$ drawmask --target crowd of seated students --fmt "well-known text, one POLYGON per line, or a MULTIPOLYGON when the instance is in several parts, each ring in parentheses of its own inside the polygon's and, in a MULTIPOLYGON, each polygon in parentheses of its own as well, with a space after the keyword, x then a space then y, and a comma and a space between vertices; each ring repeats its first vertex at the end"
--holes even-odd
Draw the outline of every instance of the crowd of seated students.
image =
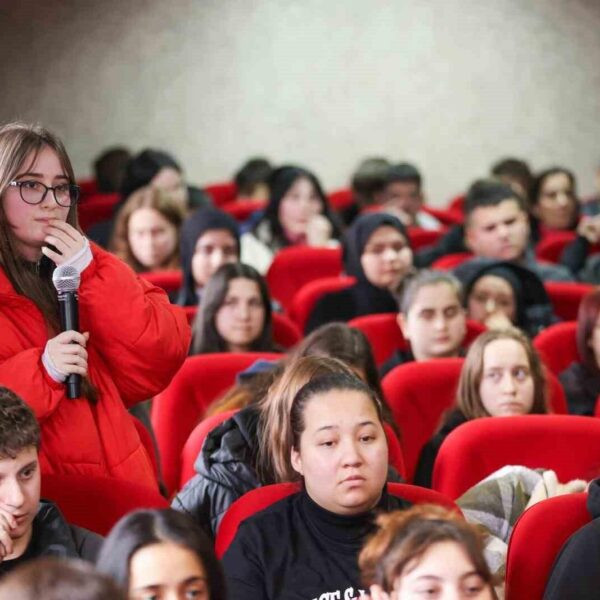
MULTIPOLYGON (((97 161, 99 190, 121 193, 112 218, 83 235, 76 220, 79 191, 67 153, 59 139, 41 127, 12 124, 0 128, 0 328, 0 486, 0 575, 0 598, 36 597, 37 590, 89 578, 88 598, 117 597, 280 598, 356 598, 369 591, 373 600, 462 593, 466 597, 495 598, 495 582, 484 559, 479 535, 464 521, 436 507, 414 508, 387 485, 402 478, 389 464, 387 435, 403 434, 384 398, 369 339, 344 322, 375 313, 394 313, 406 344, 381 367, 383 375, 407 362, 465 356, 454 406, 442 418, 438 430, 422 450, 414 482, 429 487, 436 455, 446 436, 466 422, 486 417, 548 413, 544 369, 530 339, 556 320, 544 281, 572 281, 581 276, 582 259, 600 231, 591 202, 579 204, 573 173, 563 168, 549 169, 533 177, 523 161, 505 160, 493 166, 491 178, 474 181, 464 197, 464 224, 452 227, 433 248, 412 252, 411 229, 442 229, 442 224, 423 208, 422 176, 414 165, 374 158, 363 161, 353 178, 353 203, 337 215, 313 172, 298 166, 273 167, 264 159, 249 160, 235 176, 238 200, 263 200, 266 207, 243 224, 213 205, 205 192, 186 184, 177 161, 162 151, 146 150, 132 157, 119 148, 97 161), (40 500, 40 474, 65 473, 121 479, 156 489, 157 475, 127 410, 164 390, 189 355, 283 351, 273 338, 273 303, 263 276, 278 251, 291 246, 336 247, 342 245, 343 273, 355 279, 349 287, 318 298, 308 321, 306 337, 281 360, 255 363, 210 411, 236 410, 207 435, 195 463, 195 476, 172 497, 172 510, 134 512, 119 522, 103 543, 95 571, 78 563, 49 561, 43 576, 21 564, 49 555, 95 561, 101 539, 68 523, 53 504, 40 500), (292 494, 244 521, 224 554, 222 569, 211 547, 229 507, 246 493, 273 484, 297 484, 292 494), (78 271, 81 332, 62 331, 52 272, 64 265, 78 271), (535 242, 559 230, 574 234, 560 264, 542 263, 535 258, 535 242), (135 273, 177 269, 182 270, 182 288, 170 298, 135 273), (450 251, 472 254, 451 273, 422 269, 450 251), (467 318, 489 329, 466 348, 467 318), (80 375, 83 388, 78 398, 68 397, 65 380, 80 375), (198 308, 192 329, 181 306, 198 308), (100 181, 102 161, 115 176, 100 181), (382 528, 375 534, 375 514, 382 528)), ((577 336, 579 358, 559 376, 572 414, 593 415, 600 385, 597 335, 600 297, 596 291, 581 303, 577 336)), ((554 580, 568 589, 572 559, 581 551, 576 537, 561 557, 554 580)))

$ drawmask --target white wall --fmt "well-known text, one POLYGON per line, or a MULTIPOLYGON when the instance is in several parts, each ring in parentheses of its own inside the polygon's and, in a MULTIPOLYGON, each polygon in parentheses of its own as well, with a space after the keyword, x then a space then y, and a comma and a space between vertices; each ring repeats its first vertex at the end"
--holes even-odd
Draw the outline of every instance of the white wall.
POLYGON ((600 3, 595 0, 269 0, 39 0, 4 0, 0 6, 0 82, 0 121, 18 118, 39 121, 63 135, 80 177, 89 173, 91 159, 105 146, 123 142, 135 150, 151 145, 171 150, 180 160, 195 183, 226 179, 247 156, 260 152, 275 161, 297 161, 317 171, 328 188, 343 185, 360 158, 373 154, 414 161, 423 169, 432 203, 440 204, 487 170, 491 162, 507 153, 526 157, 536 169, 556 163, 575 168, 582 192, 591 192, 593 171, 600 162, 600 3))

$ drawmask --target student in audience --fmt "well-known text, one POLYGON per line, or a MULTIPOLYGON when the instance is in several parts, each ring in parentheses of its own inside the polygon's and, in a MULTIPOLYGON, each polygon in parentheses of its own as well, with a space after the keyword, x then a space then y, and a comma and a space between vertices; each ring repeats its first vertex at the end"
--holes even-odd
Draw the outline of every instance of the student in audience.
POLYGON ((39 127, 16 123, 0 127, 0 298, 0 384, 11 388, 31 406, 42 427, 41 465, 43 471, 114 477, 150 486, 157 486, 152 463, 125 409, 163 390, 185 359, 191 331, 182 310, 171 306, 164 292, 139 279, 121 260, 93 245, 81 234, 77 224, 77 206, 78 192, 72 167, 63 145, 54 135, 39 127), (79 297, 80 331, 61 332, 57 294, 52 283, 54 265, 69 265, 80 273, 79 297), (65 379, 70 374, 82 375, 81 396, 75 400, 67 398, 65 379))
POLYGON ((183 285, 178 296, 178 304, 185 306, 196 306, 201 299, 202 291, 212 276, 223 264, 239 262, 240 252, 240 237, 238 224, 230 215, 216 208, 208 207, 196 210, 183 222, 180 238, 180 247, 181 263, 183 271, 183 285))
POLYGON ((130 151, 124 147, 114 147, 106 150, 94 160, 94 172, 98 190, 99 193, 107 194, 120 192, 125 172, 126 166, 131 157, 130 151))
POLYGON ((489 329, 504 329, 516 326, 532 337, 557 320, 550 299, 542 282, 534 272, 512 262, 481 258, 463 263, 454 270, 454 274, 462 282, 465 294, 465 303, 468 318, 481 323, 489 329))
POLYGON ((229 263, 221 266, 210 279, 203 291, 202 300, 193 327, 193 337, 191 354, 201 354, 219 352, 244 352, 273 351, 277 350, 272 338, 272 323, 270 299, 265 281, 253 267, 240 263, 229 263))
POLYGON ((181 206, 158 189, 148 186, 137 190, 127 199, 117 216, 109 249, 137 272, 145 272, 179 268, 179 231, 185 216, 181 206))
POLYGON ((82 560, 53 557, 46 557, 33 560, 19 567, 0 580, 0 600, 127 600, 127 594, 109 577, 100 573, 90 564, 82 560))
MULTIPOLYGON (((566 395, 569 414, 594 416, 597 400, 600 395, 600 289, 589 293, 582 301, 579 307, 576 338, 579 360, 573 363, 558 376, 566 395)), ((561 352, 557 347, 556 351, 561 352)))
POLYGON ((552 280, 570 281, 574 278, 567 269, 561 266, 537 262, 530 241, 530 223, 524 202, 508 185, 492 180, 478 180, 471 186, 465 201, 465 243, 472 253, 477 257, 514 262, 531 270, 543 281, 552 280))
POLYGON ((174 510, 161 510, 138 510, 122 518, 113 528, 104 542, 97 563, 97 570, 110 576, 128 592, 130 600, 145 600, 149 598, 171 598, 181 600, 192 598, 211 600, 227 600, 222 569, 215 555, 210 541, 192 519, 174 510))
POLYGON ((462 303, 462 287, 459 281, 449 273, 432 271, 421 271, 409 282, 402 298, 397 320, 404 337, 409 343, 409 350, 397 350, 384 364, 381 369, 382 377, 395 367, 406 362, 427 360, 438 358, 460 356, 463 352, 463 345, 466 333, 466 318, 462 303))
POLYGON ((343 290, 326 294, 318 300, 308 320, 306 331, 309 332, 323 324, 334 321, 347 321, 359 316, 377 313, 398 312, 398 299, 401 295, 406 281, 413 272, 413 256, 406 229, 396 217, 382 213, 361 215, 346 232, 344 240, 343 259, 345 273, 358 279, 355 284, 343 290))
POLYGON ((416 484, 430 487, 435 460, 443 441, 456 428, 467 421, 483 417, 496 417, 529 414, 544 414, 548 412, 546 394, 546 383, 542 365, 538 354, 527 337, 516 328, 502 331, 488 331, 481 334, 470 346, 462 370, 458 386, 456 407, 445 415, 439 430, 434 436, 422 449, 414 480, 416 484))
POLYGON ((278 461, 286 461, 302 484, 301 491, 285 498, 242 522, 235 538, 222 558, 231 600, 246 598, 314 598, 327 597, 354 598, 362 594, 357 558, 365 536, 372 530, 375 513, 408 507, 406 501, 388 494, 386 484, 388 453, 379 399, 356 375, 335 374, 312 378, 295 394, 290 411, 290 436, 284 440, 278 456, 278 461))
POLYGON ((171 197, 184 211, 210 205, 211 201, 201 189, 186 185, 181 167, 172 156, 162 151, 151 149, 145 149, 130 159, 126 166, 120 191, 122 199, 115 205, 111 219, 95 224, 89 231, 90 239, 106 248, 110 240, 116 216, 127 199, 133 192, 148 185, 161 190, 171 197))
POLYGON ((308 170, 293 166, 284 166, 274 171, 271 177, 269 202, 263 216, 250 232, 244 234, 241 239, 241 248, 242 262, 252 265, 261 273, 266 273, 277 251, 283 248, 295 245, 324 246, 337 245, 339 230, 329 206, 327 199, 316 176, 308 170))
POLYGON ((236 173, 234 179, 237 189, 238 198, 256 200, 267 200, 269 196, 269 181, 272 171, 272 167, 267 159, 256 157, 248 160, 236 173))
POLYGON ((600 584, 600 479, 596 479, 589 484, 587 502, 588 513, 592 520, 570 536, 563 546, 553 565, 552 571, 545 588, 544 600, 597 600, 600 584))
POLYGON ((419 598, 452 599, 474 598, 478 600, 494 600, 496 596, 493 587, 494 583, 492 575, 484 557, 482 536, 477 529, 466 522, 456 513, 435 505, 419 505, 405 511, 397 511, 379 516, 377 520, 378 530, 368 539, 359 556, 359 564, 364 584, 369 588, 371 600, 410 600, 419 598))
POLYGON ((553 167, 538 174, 533 183, 531 191, 531 212, 538 222, 542 236, 546 231, 567 230, 574 230, 577 224, 579 213, 579 206, 576 194, 576 185, 575 178, 572 172, 562 167, 553 167))
POLYGON ((341 216, 346 225, 350 225, 363 209, 372 205, 382 204, 384 200, 383 191, 385 186, 387 173, 391 163, 386 159, 379 157, 371 157, 363 160, 352 175, 351 186, 353 201, 352 205, 342 211, 341 216))
POLYGON ((27 561, 43 556, 78 557, 94 562, 101 543, 101 538, 92 532, 68 524, 57 507, 51 502, 40 499, 41 474, 38 453, 40 446, 40 428, 32 411, 15 393, 6 388, 0 387, 0 576, 6 574, 27 561))
POLYGON ((408 163, 401 163, 397 165, 390 166, 386 174, 383 192, 383 210, 397 216, 406 227, 416 227, 428 230, 436 230, 441 228, 441 223, 433 216, 422 210, 424 200, 421 175, 417 168, 408 163))
POLYGON ((499 161, 492 166, 490 174, 509 186, 522 198, 529 201, 534 178, 528 164, 524 161, 520 159, 509 157, 499 161))
POLYGON ((338 359, 309 356, 290 361, 271 386, 264 397, 255 399, 255 403, 244 408, 209 433, 195 464, 196 474, 176 496, 172 504, 173 508, 188 513, 202 526, 205 531, 214 537, 224 514, 231 504, 246 492, 264 485, 294 480, 294 472, 289 465, 289 455, 286 444, 291 435, 289 418, 292 401, 297 391, 313 378, 332 373, 351 373, 350 368, 338 359))

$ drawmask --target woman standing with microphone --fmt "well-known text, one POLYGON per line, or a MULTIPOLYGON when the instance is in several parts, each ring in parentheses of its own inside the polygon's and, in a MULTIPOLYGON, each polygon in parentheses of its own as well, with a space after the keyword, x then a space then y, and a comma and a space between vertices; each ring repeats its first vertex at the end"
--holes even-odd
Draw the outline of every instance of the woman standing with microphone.
POLYGON ((150 460, 125 409, 156 394, 165 387, 185 359, 190 339, 189 327, 181 309, 171 306, 164 292, 139 279, 122 261, 88 242, 77 226, 77 202, 79 194, 70 160, 61 141, 41 127, 16 123, 0 127, 0 332, 0 384, 12 389, 32 407, 42 427, 41 472, 115 477, 146 485, 157 486, 150 460), (72 266, 80 273, 79 300, 80 331, 61 331, 57 294, 52 282, 52 272, 56 266, 72 266), (71 373, 82 377, 81 397, 68 400, 64 383, 71 373))

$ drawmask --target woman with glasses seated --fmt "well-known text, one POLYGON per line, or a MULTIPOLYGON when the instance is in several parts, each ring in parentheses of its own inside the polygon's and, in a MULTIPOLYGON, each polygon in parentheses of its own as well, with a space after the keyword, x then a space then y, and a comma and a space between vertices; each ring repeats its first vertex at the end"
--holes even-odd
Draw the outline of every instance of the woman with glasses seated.
POLYGON ((42 472, 114 477, 149 486, 157 486, 151 462, 126 409, 164 389, 185 358, 190 338, 189 326, 181 309, 170 305, 164 292, 139 279, 121 260, 89 243, 78 229, 76 208, 79 192, 69 158, 61 141, 41 127, 16 123, 0 127, 0 332, 0 384, 13 390, 29 404, 42 426, 41 463, 42 472), (52 278, 55 267, 71 266, 79 276, 79 331, 62 331, 58 299, 52 278), (80 392, 65 385, 66 378, 73 375, 81 378, 80 392))

